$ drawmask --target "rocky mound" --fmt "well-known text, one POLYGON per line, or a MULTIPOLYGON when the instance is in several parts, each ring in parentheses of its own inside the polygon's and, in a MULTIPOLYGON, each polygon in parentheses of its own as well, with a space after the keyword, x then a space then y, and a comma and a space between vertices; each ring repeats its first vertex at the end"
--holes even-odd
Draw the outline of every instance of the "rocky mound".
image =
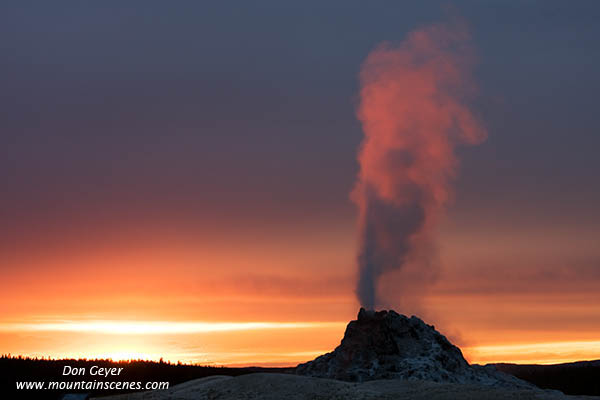
POLYGON ((487 367, 469 365, 458 348, 451 343, 431 325, 427 325, 420 319, 414 316, 409 318, 392 311, 367 311, 361 307, 357 320, 351 321, 348 325, 341 343, 333 352, 322 355, 314 360, 297 366, 295 373, 308 376, 360 382, 372 380, 387 379, 420 380, 514 388, 532 388, 530 384, 496 370, 493 366, 487 367))

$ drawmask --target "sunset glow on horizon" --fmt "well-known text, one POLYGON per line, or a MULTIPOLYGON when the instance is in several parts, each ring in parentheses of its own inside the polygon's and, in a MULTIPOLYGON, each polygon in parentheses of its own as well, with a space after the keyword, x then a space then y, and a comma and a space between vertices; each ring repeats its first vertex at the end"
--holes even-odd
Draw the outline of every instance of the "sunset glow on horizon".
MULTIPOLYGON (((30 339, 59 338, 61 334, 75 334, 78 350, 46 348, 43 353, 33 350, 26 350, 32 343, 23 343, 7 354, 58 359, 67 358, 110 359, 117 361, 139 359, 157 361, 161 359, 172 363, 181 362, 193 364, 235 366, 294 366, 330 351, 338 344, 345 328, 346 322, 297 322, 293 323, 271 322, 229 322, 117 321, 91 321, 5 323, 0 325, 0 337, 9 338, 14 334, 28 335, 30 339), (202 336, 211 333, 224 333, 231 347, 234 342, 246 343, 246 347, 232 352, 221 346, 223 342, 210 335, 202 336), (285 342, 290 343, 286 350, 273 350, 273 342, 260 340, 265 335, 274 338, 286 336, 285 342), (168 345, 182 335, 188 335, 181 346, 168 345), (306 334, 322 338, 309 345, 306 341, 306 334), (198 348, 190 352, 188 346, 194 342, 198 348), (300 340, 300 344, 289 345, 300 340), (197 334, 193 340, 191 334, 197 334)), ((469 362, 478 364, 497 363, 546 364, 561 363, 600 358, 600 340, 542 342, 514 342, 510 341, 462 347, 463 353, 469 362)))
MULTIPOLYGON (((113 254, 104 252, 102 262, 94 252, 68 260, 57 255, 35 260, 38 265, 51 265, 53 258, 63 261, 60 269, 37 269, 37 280, 24 269, 8 278, 15 282, 2 292, 0 331, 3 353, 57 358, 70 357, 108 357, 116 359, 139 358, 217 365, 291 366, 332 350, 340 343, 347 322, 355 318, 359 307, 353 294, 354 279, 346 266, 352 263, 353 229, 347 228, 310 235, 311 228, 302 228, 301 241, 294 247, 276 240, 239 247, 238 254, 230 254, 217 248, 212 254, 184 247, 187 241, 170 242, 170 248, 148 246, 144 251, 115 249, 113 254), (277 266, 277 262, 307 267, 311 274, 291 273, 286 276, 277 266), (262 269, 237 277, 230 275, 247 267, 244 259, 252 259, 262 269), (191 266, 204 260, 230 267, 210 270, 191 266), (326 275, 320 275, 310 266, 329 265, 326 275), (145 265, 147 273, 137 274, 137 265, 145 265), (160 266, 170 266, 165 274, 160 266), (113 274, 118 269, 118 280, 113 274)), ((478 237, 466 228, 457 229, 453 220, 448 220, 440 236, 440 255, 445 265, 439 277, 419 303, 394 307, 398 312, 417 315, 436 328, 462 349, 464 356, 472 363, 504 362, 553 363, 600 358, 597 332, 600 301, 594 280, 555 266, 576 248, 591 255, 598 252, 593 240, 580 240, 574 245, 559 237, 521 232, 512 246, 513 254, 502 253, 509 239, 503 231, 478 237), (550 249, 556 261, 542 268, 517 269, 523 263, 536 263, 532 248, 518 247, 521 237, 536 238, 538 248, 550 249), (499 262, 516 267, 501 269, 494 265, 499 262)), ((392 295, 393 288, 383 288, 392 295)))
POLYGON ((183 322, 161 321, 59 321, 55 322, 13 323, 0 324, 0 332, 31 331, 60 332, 81 332, 117 335, 142 334, 183 334, 213 332, 243 331, 273 329, 296 329, 335 326, 343 324, 334 322, 214 322, 183 322))

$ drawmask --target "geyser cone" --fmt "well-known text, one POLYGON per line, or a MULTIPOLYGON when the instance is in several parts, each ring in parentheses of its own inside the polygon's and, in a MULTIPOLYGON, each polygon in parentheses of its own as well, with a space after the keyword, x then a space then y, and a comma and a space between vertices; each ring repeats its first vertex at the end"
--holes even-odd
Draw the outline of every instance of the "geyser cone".
POLYGON ((518 387, 532 387, 527 383, 497 371, 492 367, 470 366, 464 358, 459 348, 451 343, 432 326, 425 323, 416 316, 409 317, 399 314, 392 310, 374 311, 361 308, 356 319, 348 324, 343 338, 340 344, 333 352, 322 355, 312 361, 297 366, 296 374, 350 381, 361 381, 381 379, 395 379, 424 380, 440 382, 473 383, 497 386, 518 387))

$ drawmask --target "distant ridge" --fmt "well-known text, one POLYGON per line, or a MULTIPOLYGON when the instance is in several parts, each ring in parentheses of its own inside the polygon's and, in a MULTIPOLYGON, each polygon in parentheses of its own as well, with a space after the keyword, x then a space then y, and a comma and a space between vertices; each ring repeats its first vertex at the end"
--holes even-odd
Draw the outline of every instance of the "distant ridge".
POLYGON ((510 374, 534 384, 541 388, 558 390, 570 395, 585 395, 600 396, 600 360, 591 360, 589 361, 579 361, 567 363, 547 365, 527 364, 512 364, 506 363, 490 364, 500 371, 510 374))

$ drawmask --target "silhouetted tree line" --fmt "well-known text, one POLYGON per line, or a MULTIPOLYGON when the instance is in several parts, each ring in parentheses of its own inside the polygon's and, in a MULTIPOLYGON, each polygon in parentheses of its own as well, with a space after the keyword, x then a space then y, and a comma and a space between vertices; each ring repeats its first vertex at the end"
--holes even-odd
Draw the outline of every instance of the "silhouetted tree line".
POLYGON ((158 361, 138 360, 115 361, 108 359, 56 359, 7 355, 0 356, 0 398, 27 398, 60 399, 64 393, 88 393, 94 396, 117 394, 132 392, 132 390, 82 390, 78 391, 22 390, 16 390, 16 381, 75 381, 113 381, 148 382, 152 381, 163 382, 169 382, 170 387, 189 380, 215 375, 237 376, 255 372, 286 372, 290 369, 280 368, 262 368, 258 367, 238 368, 185 364, 180 362, 174 363, 162 360, 158 361), (117 376, 90 376, 89 371, 91 366, 97 366, 107 368, 116 367, 124 370, 117 376), (66 365, 73 367, 82 367, 86 369, 86 375, 80 376, 62 375, 63 369, 66 365))

